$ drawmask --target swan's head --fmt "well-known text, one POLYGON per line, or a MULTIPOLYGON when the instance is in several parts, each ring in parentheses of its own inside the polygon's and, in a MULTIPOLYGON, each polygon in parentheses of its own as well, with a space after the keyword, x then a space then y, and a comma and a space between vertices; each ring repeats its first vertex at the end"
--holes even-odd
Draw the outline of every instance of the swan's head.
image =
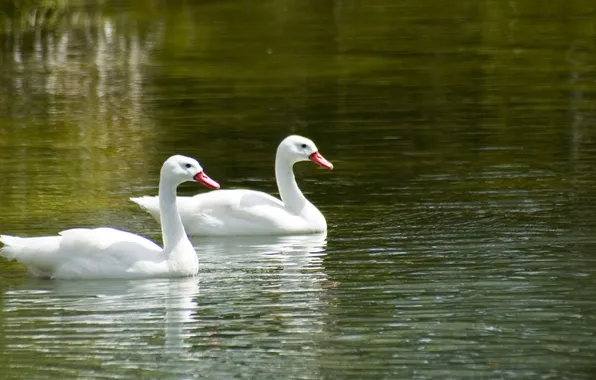
POLYGON ((161 172, 162 177, 166 177, 179 184, 188 181, 192 181, 199 182, 212 189, 217 189, 221 186, 205 174, 203 169, 196 159, 180 155, 174 155, 166 160, 162 167, 161 172))
POLYGON ((333 164, 328 161, 319 153, 317 148, 313 141, 304 137, 296 135, 291 135, 284 139, 280 144, 278 148, 278 154, 289 160, 292 164, 298 162, 310 160, 323 167, 329 169, 333 169, 333 164))

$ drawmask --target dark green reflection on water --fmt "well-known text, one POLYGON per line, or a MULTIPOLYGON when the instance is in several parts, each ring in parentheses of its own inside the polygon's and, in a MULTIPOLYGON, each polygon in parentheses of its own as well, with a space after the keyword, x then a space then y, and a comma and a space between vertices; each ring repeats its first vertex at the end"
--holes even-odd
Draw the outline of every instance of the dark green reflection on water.
MULTIPOLYGON (((199 292, 176 282, 70 285, 29 280, 19 266, 0 261, 0 365, 8 378, 84 376, 127 377, 131 376, 228 378, 243 375, 262 378, 588 378, 596 358, 595 294, 596 168, 595 92, 596 3, 589 1, 546 2, 386 1, 178 1, 36 2, 2 3, 0 27, 0 232, 30 236, 53 233, 68 227, 110 225, 159 239, 158 225, 129 201, 127 197, 156 193, 159 164, 173 152, 197 156, 210 175, 225 187, 248 187, 276 193, 272 162, 277 143, 290 132, 310 136, 336 168, 332 173, 304 163, 295 168, 304 192, 325 214, 331 228, 326 241, 195 241, 202 265, 199 292), (170 309, 190 311, 173 319, 167 317, 170 309)), ((179 189, 184 195, 199 191, 190 184, 179 189)))

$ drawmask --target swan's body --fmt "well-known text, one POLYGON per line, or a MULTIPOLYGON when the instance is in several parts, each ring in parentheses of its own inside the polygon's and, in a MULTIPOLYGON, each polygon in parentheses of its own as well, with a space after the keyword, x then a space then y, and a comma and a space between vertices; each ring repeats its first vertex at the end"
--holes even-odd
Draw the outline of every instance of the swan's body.
POLYGON ((133 278, 190 276, 198 273, 198 259, 192 243, 188 239, 176 208, 176 187, 184 181, 199 181, 212 188, 220 187, 217 183, 206 176, 198 162, 191 158, 180 156, 172 156, 162 166, 159 185, 162 232, 164 244, 163 249, 151 241, 138 235, 111 228, 103 228, 89 229, 79 228, 62 231, 56 236, 25 238, 4 235, 0 235, 0 240, 4 245, 0 254, 9 260, 14 259, 26 265, 33 275, 50 278, 73 279, 133 278))
MULTIPOLYGON (((190 197, 178 197, 177 203, 181 214, 182 220, 190 235, 276 235, 314 233, 326 230, 326 220, 319 210, 309 202, 305 204, 300 213, 294 213, 286 208, 283 202, 268 194, 257 191, 240 189, 215 191, 190 197)), ((146 207, 146 209, 157 219, 159 215, 159 209, 146 207)), ((141 199, 141 201, 158 201, 156 196, 149 199, 141 199)))
MULTIPOLYGON (((293 165, 297 162, 310 160, 326 168, 333 168, 332 164, 323 158, 312 140, 299 136, 289 136, 281 142, 277 150, 275 165, 276 178, 281 200, 262 192, 242 189, 234 190, 220 190, 188 197, 177 197, 177 205, 183 224, 190 235, 277 235, 318 233, 326 231, 327 225, 324 215, 311 203, 307 200, 298 187, 293 172, 293 165)), ((156 219, 160 219, 159 197, 153 196, 130 198, 156 219)))

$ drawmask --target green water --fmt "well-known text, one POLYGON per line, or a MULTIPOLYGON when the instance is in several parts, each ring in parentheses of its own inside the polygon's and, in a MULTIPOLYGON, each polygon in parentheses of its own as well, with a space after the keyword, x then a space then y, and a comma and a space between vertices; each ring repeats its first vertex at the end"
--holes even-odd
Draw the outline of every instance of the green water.
MULTIPOLYGON (((111 378, 200 379, 590 379, 596 368, 596 6, 593 1, 355 1, 55 1, 4 2, 0 6, 0 233, 24 236, 48 235, 70 227, 113 226, 160 240, 159 226, 127 198, 157 193, 159 165, 175 152, 198 158, 208 174, 226 188, 252 188, 276 194, 273 167, 274 152, 280 140, 294 132, 311 138, 336 168, 331 172, 303 162, 295 167, 302 191, 325 214, 330 228, 326 237, 193 238, 201 264, 199 279, 134 281, 51 281, 31 279, 21 266, 0 260, 0 379, 111 378)), ((189 183, 178 190, 187 195, 206 190, 189 183)))

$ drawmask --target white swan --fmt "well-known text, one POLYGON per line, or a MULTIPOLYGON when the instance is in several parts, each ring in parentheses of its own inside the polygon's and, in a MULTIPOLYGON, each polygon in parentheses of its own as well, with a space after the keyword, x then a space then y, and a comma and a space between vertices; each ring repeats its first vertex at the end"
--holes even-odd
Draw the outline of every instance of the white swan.
POLYGON ((138 235, 111 228, 85 229, 81 228, 71 229, 60 232, 58 236, 24 238, 5 235, 0 235, 0 241, 5 245, 0 251, 0 255, 10 260, 14 259, 26 265, 33 275, 50 278, 63 279, 93 279, 190 276, 198 273, 198 259, 194 248, 187 236, 176 207, 176 187, 186 181, 198 181, 211 188, 219 188, 219 184, 207 176, 198 162, 192 158, 176 155, 166 160, 161 169, 159 188, 159 207, 161 211, 162 234, 164 245, 163 249, 151 241, 138 235))
MULTIPOLYGON (((262 192, 250 190, 220 190, 189 197, 178 197, 178 207, 184 226, 190 235, 273 235, 306 234, 326 231, 327 225, 324 215, 311 203, 307 200, 298 187, 293 172, 293 165, 298 162, 310 160, 325 168, 332 169, 333 165, 322 156, 313 142, 305 137, 293 135, 284 139, 278 147, 275 162, 275 174, 281 200, 262 192)), ((158 196, 145 196, 131 199, 152 215, 155 219, 159 220, 158 196)))

